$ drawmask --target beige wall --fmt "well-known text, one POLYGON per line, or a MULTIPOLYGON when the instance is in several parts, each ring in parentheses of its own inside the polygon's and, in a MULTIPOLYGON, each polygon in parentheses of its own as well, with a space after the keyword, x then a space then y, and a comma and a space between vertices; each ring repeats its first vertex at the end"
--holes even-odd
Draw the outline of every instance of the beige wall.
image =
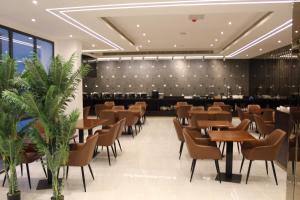
MULTIPOLYGON (((78 69, 80 67, 81 63, 81 55, 82 45, 80 41, 72 40, 59 40, 55 41, 55 55, 60 54, 65 60, 69 59, 72 54, 75 54, 75 66, 74 70, 78 69)), ((77 109, 81 112, 80 118, 82 118, 83 108, 82 88, 82 82, 81 82, 78 87, 75 95, 75 99, 71 102, 69 104, 68 108, 66 112, 69 113, 74 110, 77 109)))

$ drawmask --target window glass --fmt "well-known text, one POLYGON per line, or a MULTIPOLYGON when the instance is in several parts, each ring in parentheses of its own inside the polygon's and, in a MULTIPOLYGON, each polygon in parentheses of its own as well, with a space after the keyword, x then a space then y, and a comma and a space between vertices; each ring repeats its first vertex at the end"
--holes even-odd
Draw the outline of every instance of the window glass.
POLYGON ((9 42, 8 31, 4 29, 0 28, 0 55, 7 54, 9 54, 9 42))
POLYGON ((17 62, 17 70, 20 74, 21 73, 24 71, 25 67, 24 62, 26 58, 28 58, 32 57, 33 53, 33 39, 31 36, 25 35, 18 33, 13 32, 13 57, 17 62))
POLYGON ((53 56, 53 44, 46 41, 37 39, 37 54, 41 62, 46 69, 48 69, 51 63, 53 56))

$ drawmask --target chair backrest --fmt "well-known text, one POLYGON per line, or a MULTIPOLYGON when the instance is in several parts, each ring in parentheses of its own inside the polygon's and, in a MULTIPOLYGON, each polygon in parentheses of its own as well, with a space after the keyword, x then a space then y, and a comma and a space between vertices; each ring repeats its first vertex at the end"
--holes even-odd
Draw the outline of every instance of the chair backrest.
POLYGON ((280 150, 286 136, 287 135, 286 132, 280 129, 276 129, 271 133, 269 135, 265 140, 265 144, 266 144, 273 147, 273 151, 272 151, 270 156, 273 157, 274 160, 277 159, 277 156, 280 150))
POLYGON ((264 121, 273 122, 275 122, 274 115, 274 111, 272 110, 268 110, 266 111, 265 111, 262 113, 262 117, 264 121))
POLYGON ((90 106, 86 106, 88 107, 84 107, 83 110, 83 118, 86 119, 88 118, 90 110, 90 106))
POLYGON ((99 118, 100 116, 100 112, 107 109, 106 105, 104 104, 96 104, 95 107, 95 112, 97 117, 99 118))
POLYGON ((192 105, 182 105, 176 108, 176 113, 178 118, 188 118, 189 116, 189 112, 191 109, 192 105))
POLYGON ((257 110, 260 110, 261 109, 260 105, 256 104, 250 104, 246 107, 248 108, 248 112, 251 114, 255 114, 257 110))
POLYGON ((188 105, 188 103, 186 102, 177 102, 176 105, 176 107, 186 105, 188 105))
POLYGON ((147 107, 147 103, 144 101, 139 101, 135 102, 135 105, 139 105, 143 107, 142 108, 146 111, 147 107))
POLYGON ((177 135, 178 140, 180 141, 184 141, 183 132, 182 134, 183 129, 179 121, 175 118, 174 117, 173 121, 177 135))
POLYGON ((209 115, 207 112, 202 112, 204 113, 198 112, 200 113, 191 113, 190 118, 190 123, 192 127, 197 127, 197 121, 200 120, 210 120, 209 115))
POLYGON ((204 111, 205 110, 204 106, 192 106, 191 109, 191 111, 204 111))
POLYGON ((222 111, 222 108, 218 106, 210 106, 212 107, 208 107, 208 111, 222 111))
POLYGON ((126 119, 124 119, 126 118, 122 119, 118 122, 120 122, 119 130, 118 128, 117 138, 118 138, 122 135, 124 128, 126 124, 126 119))
POLYGON ((113 110, 125 110, 125 106, 121 105, 117 106, 113 106, 112 109, 113 110))
POLYGON ((250 124, 250 120, 249 119, 245 119, 243 120, 242 120, 240 124, 236 127, 237 130, 241 130, 246 131, 248 130, 250 124))
POLYGON ((103 104, 105 105, 107 109, 111 109, 114 105, 115 107, 115 105, 114 101, 107 101, 103 104))
POLYGON ((125 118, 126 120, 126 126, 131 126, 136 124, 138 120, 138 116, 136 114, 129 110, 125 110, 123 111, 119 111, 118 114, 118 119, 120 120, 125 118))
POLYGON ((222 106, 226 104, 223 102, 214 102, 213 105, 216 106, 222 106))
POLYGON ((115 111, 111 110, 103 110, 100 112, 99 119, 103 119, 108 120, 102 125, 105 126, 115 124, 117 120, 117 115, 115 111))
POLYGON ((98 133, 87 138, 86 143, 85 143, 83 148, 81 148, 81 149, 77 154, 72 160, 72 161, 76 163, 77 166, 84 166, 90 163, 93 157, 93 155, 98 138, 98 133))
POLYGON ((259 133, 265 136, 265 135, 269 135, 271 130, 268 129, 270 128, 267 128, 266 124, 263 119, 262 116, 255 114, 253 115, 257 128, 259 133))
MULTIPOLYGON (((118 122, 114 124, 109 128, 107 132, 104 133, 99 135, 98 141, 97 144, 103 146, 111 146, 115 141, 117 137, 120 125, 121 124, 119 120, 118 122)), ((99 133, 96 130, 95 134, 99 133)))

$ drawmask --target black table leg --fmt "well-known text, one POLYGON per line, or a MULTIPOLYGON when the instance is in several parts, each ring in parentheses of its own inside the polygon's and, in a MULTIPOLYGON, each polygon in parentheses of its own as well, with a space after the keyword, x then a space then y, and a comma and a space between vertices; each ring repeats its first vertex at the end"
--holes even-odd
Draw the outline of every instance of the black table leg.
POLYGON ((79 143, 83 143, 84 141, 84 130, 80 129, 79 130, 79 143))
POLYGON ((237 183, 240 183, 241 181, 241 175, 239 174, 232 174, 232 170, 233 156, 233 143, 232 141, 228 141, 226 144, 226 172, 220 174, 220 178, 219 180, 219 176, 215 177, 217 178, 215 179, 219 181, 221 179, 221 181, 237 183))

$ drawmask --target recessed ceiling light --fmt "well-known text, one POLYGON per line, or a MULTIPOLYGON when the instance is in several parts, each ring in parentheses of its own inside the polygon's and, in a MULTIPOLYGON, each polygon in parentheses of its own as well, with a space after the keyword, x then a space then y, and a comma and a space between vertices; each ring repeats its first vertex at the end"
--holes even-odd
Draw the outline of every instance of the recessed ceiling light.
POLYGON ((281 40, 278 40, 278 43, 281 43, 281 40))
POLYGON ((259 51, 262 51, 264 49, 260 48, 259 51))
POLYGON ((32 40, 32 37, 28 37, 29 40, 32 40))
POLYGON ((177 46, 175 43, 174 45, 173 45, 175 49, 177 46))
POLYGON ((31 20, 32 22, 36 22, 36 19, 32 18, 31 20))
POLYGON ((138 28, 141 26, 138 24, 135 26, 138 28))
POLYGON ((248 55, 247 53, 246 57, 250 56, 248 55))
POLYGON ((212 47, 215 45, 211 44, 209 45, 212 47))
POLYGON ((150 43, 152 41, 149 40, 146 42, 150 43))
POLYGON ((32 3, 36 5, 37 3, 38 5, 38 1, 37 0, 33 0, 32 3))
POLYGON ((71 38, 74 36, 71 34, 68 36, 71 38))
POLYGON ((218 39, 216 37, 215 42, 218 42, 218 39))
POLYGON ((296 35, 298 33, 300 32, 297 30, 295 30, 296 35))
POLYGON ((94 47, 97 45, 93 44, 90 46, 94 47))
POLYGON ((141 34, 145 37, 146 35, 146 33, 141 34))
POLYGON ((232 25, 232 22, 230 21, 229 20, 228 25, 232 25))
POLYGON ((224 35, 224 32, 222 30, 221 35, 224 35))
POLYGON ((142 48, 144 46, 140 45, 139 44, 139 48, 142 48))

